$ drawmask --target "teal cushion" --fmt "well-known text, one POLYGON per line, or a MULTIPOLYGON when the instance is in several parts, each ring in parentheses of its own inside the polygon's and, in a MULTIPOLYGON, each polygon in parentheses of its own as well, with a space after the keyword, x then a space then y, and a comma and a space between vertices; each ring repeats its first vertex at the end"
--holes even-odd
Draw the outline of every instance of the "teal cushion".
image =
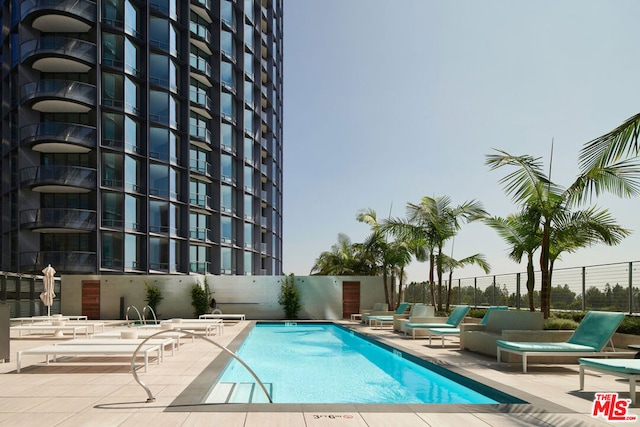
POLYGON ((399 305, 397 311, 396 309, 395 314, 403 314, 406 310, 409 304, 408 302, 404 302, 399 305))
POLYGON ((508 306, 491 306, 489 307, 488 307, 487 311, 481 320, 479 324, 483 325, 487 323, 489 315, 493 310, 508 310, 508 306))
POLYGON ((631 374, 640 374, 640 359, 598 359, 580 358, 578 360, 581 365, 592 366, 596 368, 605 369, 615 372, 631 374))
POLYGON ((595 348, 598 352, 604 347, 615 332, 625 316, 625 313, 604 312, 590 311, 585 316, 572 335, 567 341, 567 343, 589 346, 595 348))
POLYGON ((556 342, 515 342, 499 340, 495 342, 499 347, 525 352, 594 352, 599 351, 592 347, 570 343, 556 342))
POLYGON ((471 308, 467 305, 462 305, 456 307, 448 318, 445 323, 453 327, 457 327, 462 321, 471 308))
POLYGON ((368 321, 369 320, 373 319, 379 321, 392 321, 394 320, 393 316, 367 316, 368 321))

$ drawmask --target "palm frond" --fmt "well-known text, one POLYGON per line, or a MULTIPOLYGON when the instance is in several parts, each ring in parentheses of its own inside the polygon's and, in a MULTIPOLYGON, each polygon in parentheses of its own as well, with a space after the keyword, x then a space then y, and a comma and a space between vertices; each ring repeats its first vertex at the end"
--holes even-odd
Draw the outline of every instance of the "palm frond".
POLYGON ((625 157, 634 157, 640 155, 640 145, 638 140, 640 133, 640 112, 628 119, 619 126, 606 134, 587 142, 581 151, 579 157, 580 167, 583 174, 592 169, 604 167, 618 162, 625 157))

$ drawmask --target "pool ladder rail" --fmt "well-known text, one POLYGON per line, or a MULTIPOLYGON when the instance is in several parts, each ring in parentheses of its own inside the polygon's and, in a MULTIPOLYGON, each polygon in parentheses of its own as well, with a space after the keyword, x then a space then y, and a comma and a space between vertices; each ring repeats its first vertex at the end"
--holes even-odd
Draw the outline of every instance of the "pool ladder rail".
POLYGON ((129 318, 129 311, 132 309, 137 313, 138 317, 138 322, 143 325, 147 325, 147 318, 146 313, 148 309, 153 318, 153 324, 157 324, 159 323, 156 316, 155 312, 151 306, 147 305, 143 308, 142 315, 135 305, 127 306, 125 317, 127 326, 131 328, 131 322, 129 318))
MULTIPOLYGON (((240 358, 233 352, 222 345, 214 341, 207 336, 187 330, 181 330, 180 333, 201 338, 217 347, 232 357, 246 369, 256 381, 256 383, 247 383, 254 385, 249 389, 243 386, 237 388, 243 395, 247 395, 247 391, 250 391, 249 397, 253 399, 253 402, 258 402, 257 397, 260 393, 254 393, 255 385, 258 385, 266 398, 268 403, 273 403, 271 395, 271 383, 268 391, 264 383, 260 380, 254 371, 240 358)), ((161 330, 150 335, 140 343, 133 353, 131 361, 131 371, 135 381, 144 389, 147 394, 147 403, 155 402, 155 398, 150 389, 139 377, 136 367, 136 360, 138 351, 151 339, 163 334, 175 332, 172 330, 161 330)))

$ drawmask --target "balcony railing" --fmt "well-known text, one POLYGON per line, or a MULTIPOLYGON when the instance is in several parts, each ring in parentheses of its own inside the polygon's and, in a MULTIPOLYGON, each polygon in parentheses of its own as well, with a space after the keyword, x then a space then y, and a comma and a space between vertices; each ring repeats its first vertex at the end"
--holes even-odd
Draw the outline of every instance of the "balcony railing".
POLYGON ((42 208, 25 210, 20 212, 20 222, 23 227, 30 229, 68 229, 90 231, 96 229, 96 211, 77 209, 55 208, 42 208))
MULTIPOLYGON (((94 127, 69 123, 51 122, 46 122, 23 126, 20 131, 22 144, 32 144, 33 146, 46 143, 67 144, 94 150, 96 146, 96 128, 94 127)), ((46 150, 37 150, 41 152, 46 150)))
POLYGON ((89 189, 94 189, 96 186, 96 169, 74 166, 44 165, 42 166, 29 167, 21 169, 21 185, 34 187, 43 185, 56 186, 75 187, 89 189))
POLYGON ((96 59, 96 44, 82 40, 70 38, 49 36, 30 40, 21 44, 21 58, 22 63, 31 57, 49 57, 53 55, 60 56, 65 56, 71 59, 81 61, 87 64, 94 64, 96 59))
POLYGON ((89 273, 96 272, 97 261, 97 256, 96 252, 79 251, 40 251, 36 252, 21 252, 19 259, 21 271, 39 273, 48 265, 53 265, 58 273, 89 273))
MULTIPOLYGON (((60 101, 80 103, 90 107, 95 105, 96 99, 96 86, 89 84, 75 81, 61 80, 39 80, 41 81, 27 83, 21 86, 21 102, 44 100, 56 100, 60 101)), ((58 112, 65 112, 62 108, 58 112)))
POLYGON ((96 2, 89 0, 23 0, 20 4, 21 17, 23 19, 32 13, 37 13, 51 15, 55 12, 61 12, 64 14, 81 18, 87 22, 95 22, 96 16, 96 2))

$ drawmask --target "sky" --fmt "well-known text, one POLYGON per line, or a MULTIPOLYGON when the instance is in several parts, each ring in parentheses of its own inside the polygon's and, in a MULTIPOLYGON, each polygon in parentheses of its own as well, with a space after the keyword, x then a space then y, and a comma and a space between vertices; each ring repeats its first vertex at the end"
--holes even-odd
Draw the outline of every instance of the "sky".
MULTIPOLYGON (((373 208, 380 218, 405 216, 407 203, 419 203, 422 197, 450 196, 453 206, 477 199, 491 215, 505 216, 519 210, 498 182, 510 169, 488 170, 484 157, 498 149, 512 154, 539 157, 555 183, 568 187, 577 178, 579 152, 585 143, 606 133, 640 110, 640 2, 633 0, 598 1, 588 0, 397 0, 284 0, 284 144, 283 273, 307 276, 319 255, 336 243, 339 233, 347 234, 353 243, 364 241, 371 228, 356 221, 358 211, 373 208)), ((625 200, 605 194, 594 201, 597 206, 609 209, 620 225, 634 232, 616 247, 597 245, 563 256, 555 265, 555 269, 640 260, 639 198, 625 200)), ((485 254, 493 275, 525 271, 525 265, 508 259, 508 247, 494 231, 482 223, 464 224, 455 239, 445 247, 445 253, 459 259, 478 253, 485 254)), ((427 280, 428 265, 414 260, 407 269, 408 282, 427 280)), ((454 279, 486 275, 478 266, 455 270, 454 279)))

